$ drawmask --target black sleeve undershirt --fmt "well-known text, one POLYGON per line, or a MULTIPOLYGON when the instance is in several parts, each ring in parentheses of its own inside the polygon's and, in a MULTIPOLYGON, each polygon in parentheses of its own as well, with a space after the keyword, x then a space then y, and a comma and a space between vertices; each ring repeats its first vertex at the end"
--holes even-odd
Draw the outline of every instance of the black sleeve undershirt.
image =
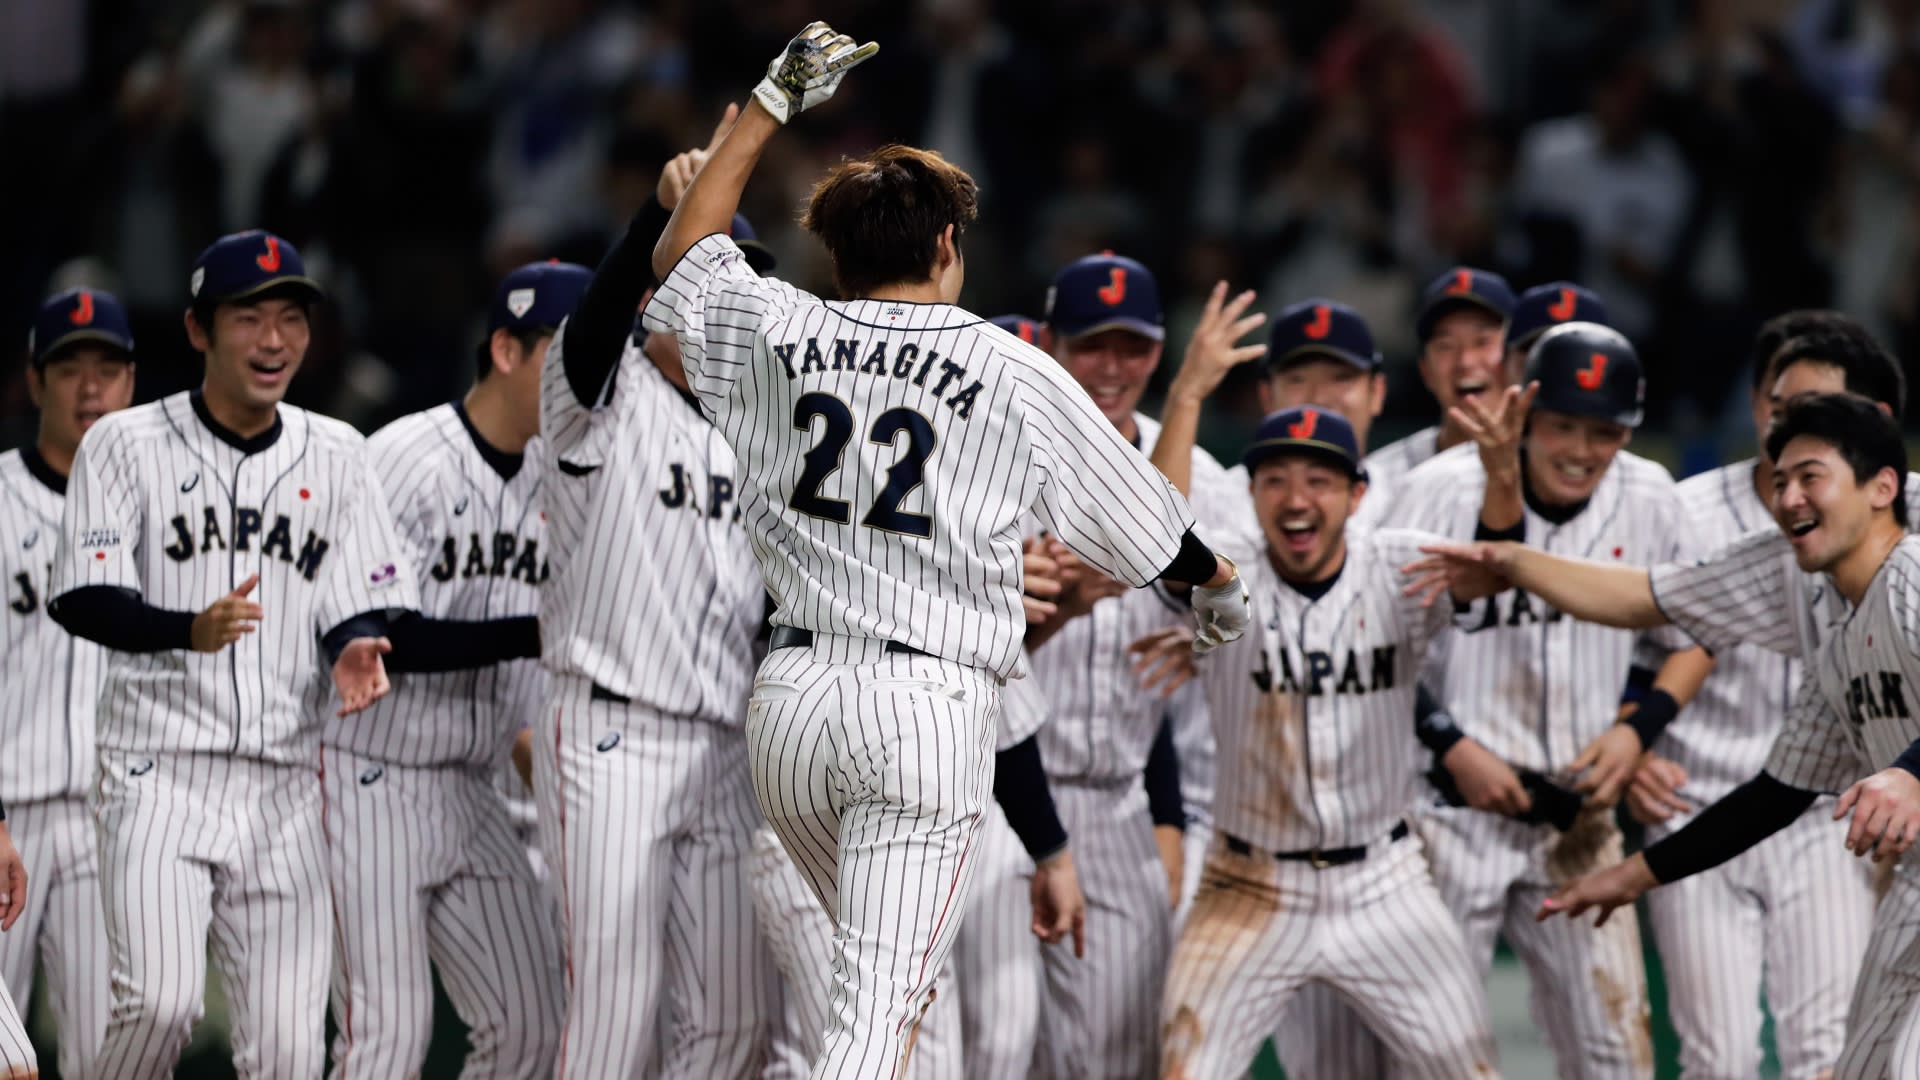
POLYGON ((1787 785, 1764 771, 1708 807, 1686 826, 1643 850, 1648 869, 1661 884, 1667 884, 1725 863, 1793 822, 1815 802, 1818 793, 1787 785))
POLYGON ((1184 830, 1187 821, 1180 784, 1179 758, 1174 738, 1172 718, 1164 716, 1145 765, 1144 779, 1151 820, 1155 826, 1170 826, 1184 830))
POLYGON ((1175 557, 1159 576, 1161 580, 1180 582, 1196 586, 1202 586, 1214 577, 1218 570, 1218 561, 1212 550, 1189 529, 1183 534, 1181 546, 1175 557))
POLYGON ((330 662, 336 661, 348 642, 359 637, 387 637, 393 649, 384 659, 387 671, 424 673, 473 670, 516 659, 538 657, 540 649, 537 616, 521 616, 476 621, 435 619, 409 611, 391 619, 372 613, 357 615, 330 630, 322 640, 330 662))
POLYGON ((47 605, 51 618, 71 634, 121 652, 146 653, 192 649, 192 624, 197 613, 168 610, 148 604, 137 591, 119 586, 95 585, 79 587, 59 596, 47 605))
POLYGON ((560 352, 566 378, 574 396, 583 407, 592 407, 602 399, 632 332, 635 316, 644 293, 654 282, 651 261, 652 250, 670 220, 671 214, 661 206, 656 196, 651 196, 634 216, 625 235, 604 255, 568 324, 560 352))
POLYGON ((1029 856, 1038 864, 1067 847, 1068 835, 1057 815, 1036 737, 1030 737, 1012 747, 997 753, 994 786, 994 796, 1029 856))
POLYGON ((1423 682, 1416 687, 1415 730, 1418 740, 1438 759, 1452 749, 1465 735, 1455 720, 1423 682))

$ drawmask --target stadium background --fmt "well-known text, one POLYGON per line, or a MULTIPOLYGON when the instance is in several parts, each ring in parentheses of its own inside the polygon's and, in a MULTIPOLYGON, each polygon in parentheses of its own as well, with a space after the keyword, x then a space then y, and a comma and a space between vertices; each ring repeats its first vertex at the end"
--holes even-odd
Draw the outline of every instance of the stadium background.
MULTIPOLYGON (((1168 301, 1170 366, 1212 281, 1256 287, 1267 310, 1314 293, 1342 299, 1367 314, 1388 358, 1392 393, 1376 444, 1426 422, 1433 405, 1412 374, 1412 306, 1420 283, 1456 261, 1499 269, 1521 287, 1565 276, 1597 288, 1648 361, 1650 418, 1634 447, 1686 474, 1749 451, 1744 346, 1761 318, 1791 306, 1840 306, 1912 358, 1920 316, 1920 0, 891 0, 65 0, 0 4, 0 446, 32 435, 22 371, 27 320, 39 295, 76 283, 114 289, 135 312, 141 401, 198 381, 179 323, 190 257, 214 235, 259 224, 293 239, 333 295, 291 399, 371 427, 460 391, 491 283, 511 265, 548 255, 594 263, 675 150, 703 142, 722 103, 741 95, 794 30, 816 16, 885 48, 834 100, 775 143, 745 206, 792 281, 828 292, 823 256, 792 224, 810 178, 842 152, 896 139, 936 147, 975 172, 983 187, 982 221, 966 238, 970 308, 1041 315, 1046 278, 1065 260, 1105 246, 1139 257, 1158 272, 1168 301)), ((1545 1068, 1510 963, 1497 974, 1507 1073, 1527 1077, 1545 1068)), ((1257 417, 1250 378, 1231 381, 1202 428, 1209 447, 1232 456, 1257 417)))

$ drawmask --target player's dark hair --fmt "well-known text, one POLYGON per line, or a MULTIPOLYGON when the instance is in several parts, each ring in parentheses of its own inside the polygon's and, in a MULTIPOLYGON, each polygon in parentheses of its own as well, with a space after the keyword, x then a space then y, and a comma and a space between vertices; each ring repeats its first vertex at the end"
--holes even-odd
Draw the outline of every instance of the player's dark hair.
MULTIPOLYGON (((503 328, 521 347, 524 352, 531 353, 540 338, 554 334, 557 328, 542 326, 516 328, 503 328)), ((484 381, 493 370, 491 351, 492 332, 481 340, 476 349, 476 382, 484 381)))
POLYGON ((1844 313, 1827 309, 1793 309, 1767 320, 1756 333, 1747 356, 1754 390, 1763 390, 1770 387, 1774 378, 1773 359, 1785 342, 1800 336, 1822 332, 1856 332, 1864 336, 1870 336, 1865 328, 1844 313))
POLYGON ((1899 363, 1872 335, 1856 324, 1849 326, 1835 326, 1797 336, 1785 342, 1773 354, 1771 368, 1775 379, 1797 363, 1825 364, 1842 370, 1846 391, 1889 406, 1896 421, 1904 417, 1905 379, 1899 363))
POLYGON ((977 185, 971 176, 933 151, 890 144, 863 158, 843 161, 815 185, 800 225, 822 241, 832 258, 837 286, 846 297, 861 297, 885 286, 931 280, 940 233, 952 224, 955 246, 977 217, 977 185))
POLYGON ((1884 469, 1893 469, 1897 486, 1891 508, 1895 521, 1904 528, 1908 522, 1905 490, 1908 473, 1906 447, 1898 423, 1886 414, 1875 401, 1854 393, 1800 394, 1791 400, 1767 437, 1765 447, 1769 460, 1777 464, 1787 444, 1797 437, 1809 437, 1832 446, 1849 465, 1861 486, 1884 469))

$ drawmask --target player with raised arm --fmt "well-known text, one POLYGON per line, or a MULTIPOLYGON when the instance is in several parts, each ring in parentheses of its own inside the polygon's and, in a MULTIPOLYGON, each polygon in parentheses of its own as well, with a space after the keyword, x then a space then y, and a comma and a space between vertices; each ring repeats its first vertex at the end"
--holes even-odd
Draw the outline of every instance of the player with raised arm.
POLYGON ((321 297, 292 244, 258 229, 222 237, 200 254, 192 270, 185 330, 206 361, 203 387, 100 418, 82 440, 73 464, 53 576, 51 615, 70 631, 109 649, 98 717, 98 770, 92 793, 112 980, 112 1006, 96 1069, 104 1077, 150 1077, 170 1071, 201 1012, 209 950, 230 998, 235 1068, 242 1077, 317 1077, 322 1067, 331 930, 319 732, 327 713, 360 711, 387 693, 385 617, 418 603, 363 437, 343 423, 280 404, 310 342, 308 311, 321 297))
POLYGON ((127 316, 115 296, 83 287, 48 297, 36 315, 29 343, 28 389, 41 415, 36 443, 0 456, 0 568, 10 595, 0 634, 0 682, 10 689, 0 701, 0 797, 10 800, 11 826, 37 879, 14 933, 0 937, 0 984, 27 1008, 37 959, 43 966, 59 1031, 59 1059, 63 1075, 89 1075, 107 1021, 109 988, 94 831, 84 798, 94 779, 94 729, 104 655, 97 645, 71 636, 45 613, 68 476, 81 438, 98 419, 130 405, 134 388, 133 341, 127 316))
MULTIPOLYGON (((1873 402, 1853 395, 1815 394, 1792 399, 1765 442, 1773 467, 1774 521, 1788 540, 1799 571, 1819 574, 1847 608, 1809 662, 1795 709, 1768 754, 1764 769, 1697 815, 1689 824, 1619 864, 1569 883, 1541 905, 1540 920, 1598 910, 1598 922, 1644 893, 1714 868, 1797 821, 1823 793, 1840 793, 1831 817, 1850 820, 1844 840, 1847 851, 1895 862, 1890 890, 1879 904, 1849 1013, 1845 1041, 1831 1074, 1840 1080, 1912 1075, 1920 1065, 1920 987, 1909 977, 1920 945, 1920 878, 1902 856, 1920 833, 1920 720, 1909 703, 1920 675, 1920 540, 1909 535, 1905 446, 1898 426, 1873 402)), ((1782 607, 1780 618, 1793 619, 1799 612, 1782 607)))
POLYGON ((689 386, 740 456, 743 514, 776 606, 771 654, 761 666, 747 717, 756 789, 763 812, 836 922, 835 1000, 817 1076, 892 1076, 899 1067, 930 983, 946 959, 974 870, 968 857, 991 780, 1001 682, 1024 675, 1021 516, 1030 510, 1083 561, 1134 587, 1164 576, 1191 583, 1201 626, 1195 647, 1209 650, 1245 632, 1247 599, 1233 568, 1193 535, 1187 506, 1049 356, 954 306, 964 275, 962 235, 975 216, 975 187, 969 176, 930 152, 893 146, 837 166, 817 186, 802 222, 826 243, 845 302, 829 302, 749 272, 723 230, 760 155, 784 121, 829 97, 849 69, 878 50, 813 23, 772 63, 748 107, 694 180, 654 252, 654 271, 667 277, 644 315, 649 331, 675 333, 689 386))
POLYGON ((370 437, 368 447, 421 593, 420 613, 395 620, 389 629, 394 690, 369 711, 330 721, 322 736, 329 815, 328 847, 335 883, 333 1075, 412 1076, 422 1068, 433 1031, 433 969, 469 1032, 468 1074, 527 1078, 551 1073, 559 1039, 563 995, 562 952, 552 899, 534 874, 497 781, 521 729, 543 708, 547 679, 541 667, 537 615, 547 568, 541 473, 524 460, 538 431, 541 364, 553 331, 576 305, 590 274, 583 266, 541 262, 520 267, 501 280, 489 310, 487 338, 478 347, 477 382, 460 400, 398 419, 370 437))

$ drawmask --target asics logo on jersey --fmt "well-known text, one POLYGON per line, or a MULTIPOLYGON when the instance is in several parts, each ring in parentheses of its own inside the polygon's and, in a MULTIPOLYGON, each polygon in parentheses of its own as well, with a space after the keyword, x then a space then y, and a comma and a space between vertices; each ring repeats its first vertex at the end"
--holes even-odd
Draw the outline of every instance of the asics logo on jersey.
POLYGON ((1350 649, 1338 663, 1334 655, 1320 650, 1308 650, 1300 654, 1297 671, 1292 651, 1283 646, 1278 651, 1280 665, 1279 680, 1276 686, 1271 657, 1263 656, 1261 668, 1252 674, 1253 681, 1263 693, 1276 692, 1313 697, 1328 694, 1361 694, 1395 688, 1397 644, 1371 647, 1368 664, 1360 664, 1360 651, 1350 649), (1325 684, 1334 678, 1337 671, 1339 676, 1330 689, 1325 684))
MULTIPOLYGON (((266 519, 260 510, 249 507, 234 507, 230 527, 224 531, 214 508, 208 505, 202 509, 198 539, 189 525, 190 514, 178 514, 170 521, 175 539, 162 550, 174 561, 183 562, 195 555, 228 550, 228 534, 232 537, 232 552, 248 552, 253 550, 254 539, 262 534, 266 519)), ((293 524, 286 514, 277 514, 258 547, 262 555, 277 555, 282 562, 291 564, 309 582, 314 581, 331 543, 310 528, 298 553, 293 550, 293 524)))
POLYGON ((22 571, 15 574, 15 581, 21 593, 9 603, 9 607, 18 614, 27 615, 34 613, 39 607, 39 599, 31 578, 27 572, 22 571))
POLYGON ((40 535, 37 528, 26 535, 22 542, 22 550, 31 550, 36 544, 40 535))
POLYGON ((876 340, 870 350, 865 350, 860 339, 831 339, 832 360, 830 364, 816 337, 805 340, 779 344, 769 343, 773 354, 782 364, 790 381, 814 372, 850 372, 911 381, 915 387, 925 388, 937 364, 941 376, 930 390, 936 399, 941 399, 962 420, 969 419, 978 395, 985 388, 979 379, 967 382, 968 369, 941 357, 937 350, 929 350, 923 358, 918 344, 909 342, 898 345, 889 358, 887 340, 876 340), (966 384, 948 397, 948 389, 959 384, 966 384), (796 369, 793 358, 799 352, 801 365, 796 369))
POLYGON ((1911 714, 1906 704, 1901 671, 1883 670, 1854 676, 1850 681, 1847 696, 1849 718, 1857 728, 1870 719, 1895 718, 1909 718, 1911 714))
POLYGON ((621 740, 621 735, 617 732, 612 732, 603 736, 595 745, 596 751, 604 753, 609 751, 618 745, 621 740))
POLYGON ((281 257, 278 238, 273 236, 267 236, 265 240, 266 250, 264 254, 256 256, 256 265, 262 270, 268 272, 277 272, 281 266, 281 257))
POLYGON ((358 779, 359 784, 363 786, 369 786, 381 779, 384 774, 384 767, 376 765, 367 769, 361 773, 358 779))
POLYGON ((1330 308, 1326 305, 1314 305, 1312 319, 1304 325, 1303 331, 1308 338, 1316 340, 1324 339, 1331 330, 1331 315, 1330 308))
POLYGON ((453 535, 442 539, 440 557, 429 572, 434 581, 449 582, 457 575, 463 579, 508 577, 530 584, 544 583, 549 575, 549 568, 538 552, 538 540, 520 537, 508 532, 495 531, 486 543, 479 533, 468 534, 464 542, 465 556, 461 556, 462 541, 453 535))
POLYGON ((1577 301, 1576 294, 1570 288, 1561 288, 1558 294, 1558 300, 1546 309, 1548 314, 1556 321, 1565 321, 1573 317, 1577 309, 1577 301))
MULTIPOLYGON (((661 503, 668 508, 686 507, 698 513, 701 509, 698 500, 693 497, 696 483, 692 470, 675 463, 670 466, 671 485, 658 491, 661 503)), ((706 516, 717 521, 725 515, 727 506, 734 498, 734 482, 731 476, 709 474, 706 486, 708 494, 706 516)), ((737 519, 739 509, 736 505, 734 512, 737 519)))
POLYGON ((453 515, 458 516, 463 515, 468 506, 469 500, 469 496, 463 495, 454 505, 452 509, 453 515))
POLYGON ((1119 305, 1125 299, 1127 288, 1127 271, 1121 267, 1111 267, 1108 283, 1097 290, 1096 295, 1105 304, 1110 307, 1119 305))
POLYGON ((1604 354, 1595 352, 1590 357, 1589 366, 1575 371, 1576 382, 1582 389, 1590 391, 1597 390, 1601 387, 1609 358, 1604 354))
POLYGON ((130 767, 127 774, 131 777, 137 777, 145 775, 153 770, 155 763, 152 759, 146 759, 139 763, 130 767))
POLYGON ((83 290, 77 294, 77 301, 75 309, 69 313, 68 318, 71 324, 77 326, 91 325, 95 316, 94 300, 90 292, 83 290))
POLYGON ((1291 437, 1297 439, 1308 439, 1312 438, 1317 427, 1319 413, 1313 409, 1309 408, 1304 410, 1300 421, 1288 425, 1288 432, 1291 437))
POLYGON ((584 477, 596 471, 600 466, 596 465, 582 465, 564 460, 560 460, 557 465, 563 474, 572 477, 584 477))
POLYGON ((200 479, 200 474, 196 472, 185 481, 181 483, 179 490, 183 493, 191 492, 197 485, 200 479))

